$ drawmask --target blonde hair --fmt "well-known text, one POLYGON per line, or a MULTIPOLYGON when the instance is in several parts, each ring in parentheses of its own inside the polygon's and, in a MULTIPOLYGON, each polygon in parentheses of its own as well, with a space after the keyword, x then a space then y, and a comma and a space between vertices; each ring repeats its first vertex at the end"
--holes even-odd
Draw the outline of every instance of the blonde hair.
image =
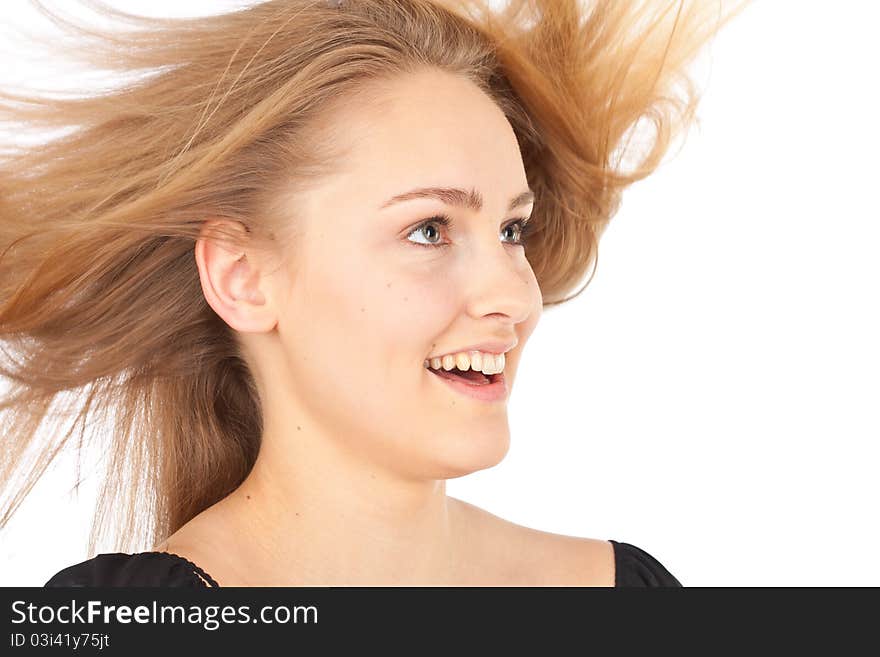
POLYGON ((133 551, 164 538, 238 487, 250 471, 260 447, 263 414, 255 381, 235 332, 205 302, 193 253, 195 241, 204 236, 293 258, 295 217, 281 214, 280 198, 289 202, 334 168, 344 153, 330 151, 334 111, 358 98, 369 103, 377 81, 429 68, 467 77, 493 98, 513 126, 536 203, 526 251, 547 307, 562 303, 597 261, 599 237, 617 210, 623 188, 655 171, 674 137, 693 119, 698 96, 685 69, 700 49, 746 3, 600 0, 513 0, 496 10, 481 0, 273 0, 221 15, 190 19, 158 19, 131 15, 89 0, 89 7, 131 29, 97 29, 37 8, 76 38, 54 45, 64 57, 129 76, 117 89, 80 96, 0 91, 0 119, 18 131, 68 129, 65 135, 29 147, 4 143, 0 157, 0 372, 11 384, 0 401, 2 528, 78 428, 77 453, 99 434, 89 422, 112 411, 107 468, 88 542, 91 555, 109 527, 116 527, 115 550, 133 551), (646 120, 654 124, 653 137, 631 167, 622 166, 634 132, 646 120), (243 234, 212 229, 204 221, 215 216, 241 223, 243 234))

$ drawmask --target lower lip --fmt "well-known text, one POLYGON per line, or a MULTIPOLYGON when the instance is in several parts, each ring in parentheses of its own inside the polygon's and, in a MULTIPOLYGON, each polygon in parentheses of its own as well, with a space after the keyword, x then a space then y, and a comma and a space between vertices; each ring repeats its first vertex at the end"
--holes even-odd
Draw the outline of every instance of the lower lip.
POLYGON ((430 375, 463 395, 482 401, 491 402, 496 402, 505 400, 508 396, 508 392, 503 372, 493 376, 493 382, 489 384, 479 385, 472 385, 456 380, 444 378, 428 370, 430 375))

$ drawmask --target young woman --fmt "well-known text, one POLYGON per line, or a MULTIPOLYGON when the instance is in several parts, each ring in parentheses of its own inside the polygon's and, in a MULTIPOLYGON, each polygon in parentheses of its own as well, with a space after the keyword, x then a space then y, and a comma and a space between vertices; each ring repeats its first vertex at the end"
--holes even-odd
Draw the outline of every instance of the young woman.
POLYGON ((210 18, 157 20, 104 11, 141 29, 124 35, 83 31, 80 58, 121 72, 153 71, 112 92, 79 98, 1 96, 4 119, 74 132, 36 147, 8 150, 0 170, 0 337, 9 345, 1 370, 11 384, 3 405, 3 488, 12 495, 1 519, 4 524, 59 449, 66 447, 81 420, 80 443, 90 414, 113 410, 109 470, 91 540, 116 521, 120 549, 65 568, 46 583, 52 586, 109 585, 230 586, 486 585, 677 586, 680 582, 646 551, 624 542, 553 534, 517 525, 446 494, 444 481, 497 465, 510 445, 506 404, 524 348, 545 307, 564 302, 596 260, 598 241, 628 185, 652 173, 697 102, 683 69, 707 40, 742 7, 719 13, 719 3, 516 0, 497 10, 478 2, 427 0, 276 0, 210 18), (647 116, 656 126, 651 148, 627 170, 621 164, 636 123, 647 116), (51 404, 77 388, 88 395, 68 400, 73 426, 53 430, 51 404))

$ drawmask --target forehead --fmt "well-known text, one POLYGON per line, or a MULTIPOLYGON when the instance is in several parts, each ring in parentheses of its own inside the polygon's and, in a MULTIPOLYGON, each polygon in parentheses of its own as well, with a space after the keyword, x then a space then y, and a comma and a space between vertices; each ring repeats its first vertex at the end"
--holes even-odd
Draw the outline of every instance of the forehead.
POLYGON ((506 197, 510 190, 523 188, 526 178, 516 137, 501 109, 474 83, 462 77, 442 72, 428 71, 378 83, 364 91, 366 100, 349 100, 333 113, 331 129, 334 138, 343 149, 339 172, 351 185, 361 178, 371 193, 384 198, 405 188, 432 185, 445 185, 480 189, 489 198, 495 193, 506 197))

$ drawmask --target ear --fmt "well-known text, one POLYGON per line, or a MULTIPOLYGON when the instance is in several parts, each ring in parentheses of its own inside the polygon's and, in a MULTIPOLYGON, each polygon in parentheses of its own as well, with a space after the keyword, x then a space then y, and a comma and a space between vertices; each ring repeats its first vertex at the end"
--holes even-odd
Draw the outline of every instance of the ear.
POLYGON ((204 222, 194 249, 194 254, 199 272, 203 293, 207 302, 222 319, 232 328, 242 332, 264 332, 272 330, 277 325, 277 316, 271 294, 271 278, 262 268, 262 264, 255 251, 244 249, 235 250, 232 245, 221 243, 206 234, 206 228, 210 226, 221 226, 224 233, 231 232, 246 238, 246 230, 240 222, 224 219, 211 219, 204 222))

